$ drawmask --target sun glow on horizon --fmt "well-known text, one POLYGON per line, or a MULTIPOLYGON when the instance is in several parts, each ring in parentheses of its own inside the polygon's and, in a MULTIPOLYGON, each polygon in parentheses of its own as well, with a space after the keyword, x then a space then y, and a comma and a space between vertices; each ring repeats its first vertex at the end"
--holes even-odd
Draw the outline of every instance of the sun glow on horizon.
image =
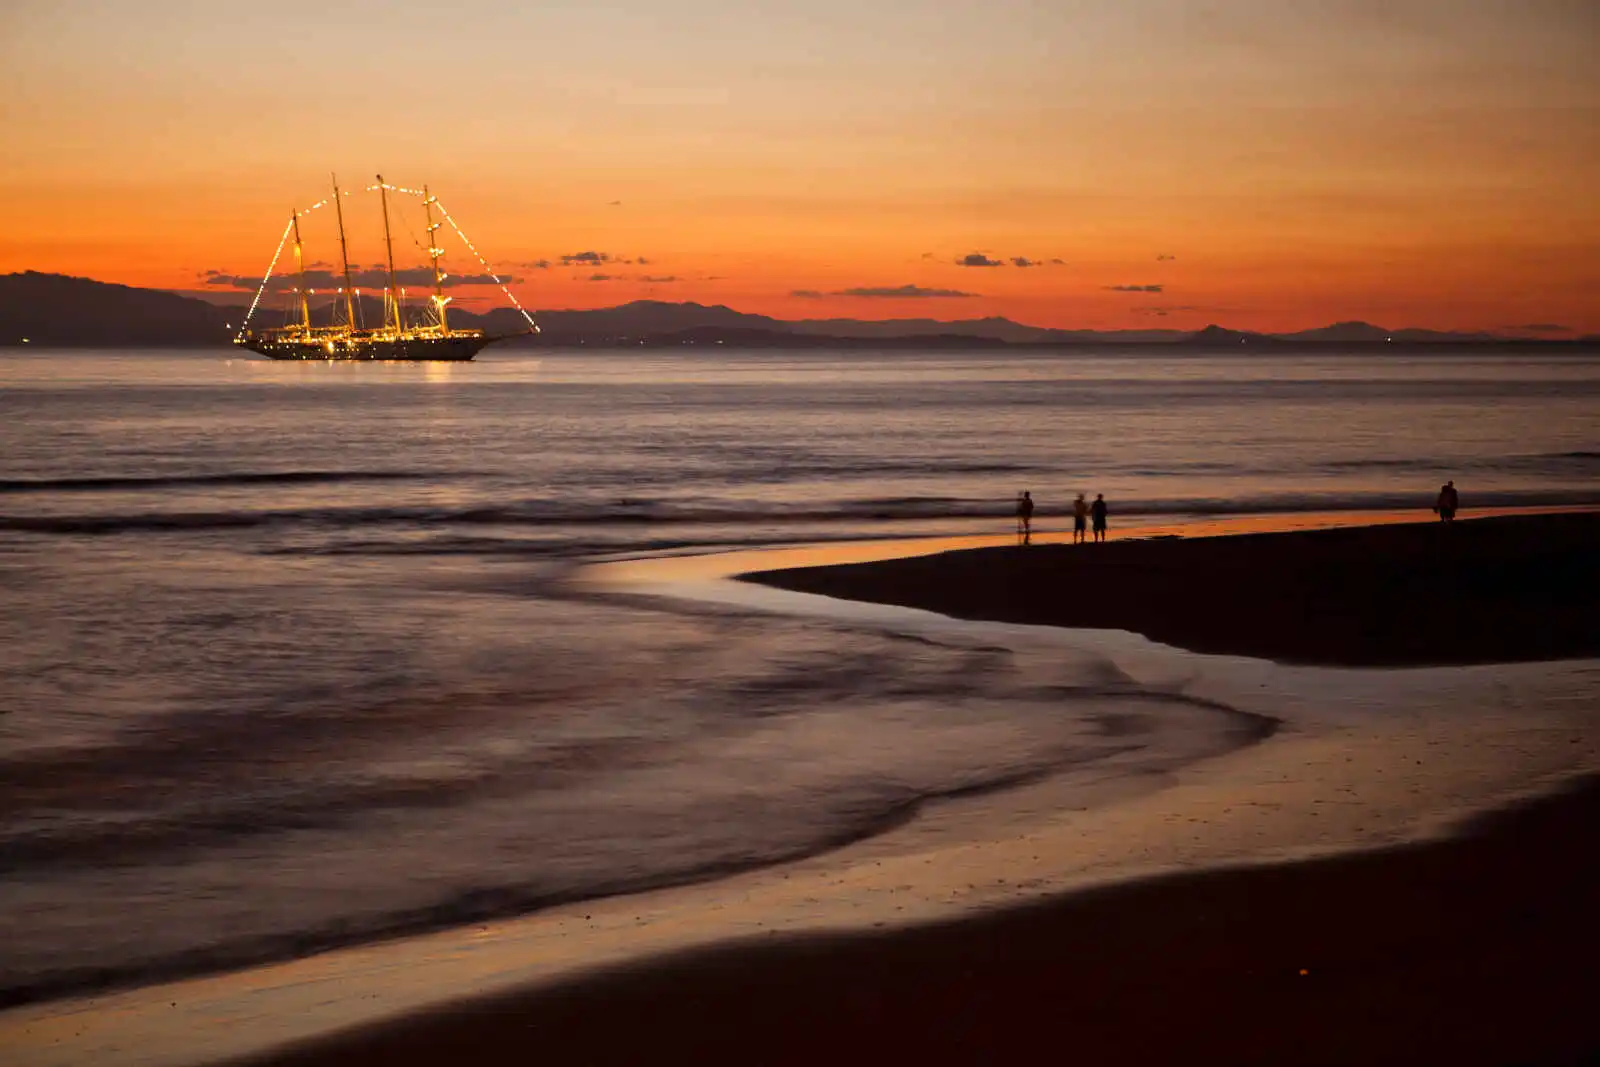
MULTIPOLYGON (((801 7, 691 0, 669 21, 641 0, 511 10, 470 0, 449 17, 401 0, 379 17, 292 0, 270 21, 260 12, 201 19, 180 0, 153 0, 136 11, 74 1, 6 13, 0 77, 16 106, 6 120, 13 161, 0 190, 19 209, 0 243, 0 271, 36 269, 181 291, 236 291, 218 280, 259 278, 288 209, 324 198, 327 171, 398 174, 438 191, 524 306, 589 309, 640 299, 689 300, 786 318, 1006 318, 1055 327, 1293 330, 1347 319, 1446 329, 1600 332, 1600 204, 1600 76, 1582 43, 1600 37, 1600 8, 1549 0, 1519 6, 1423 0, 1392 10, 1347 0, 1304 11, 1248 0, 1204 12, 1174 0, 1078 3, 1057 12, 1018 0, 946 4, 935 20, 919 4, 816 2, 801 7), (288 51, 250 46, 303 15, 320 28, 288 51), (401 69, 439 70, 426 91, 392 100, 389 78, 401 69)), ((453 247, 445 259, 452 275, 481 272, 473 255, 453 247)), ((481 308, 497 290, 457 285, 461 305, 481 308)))

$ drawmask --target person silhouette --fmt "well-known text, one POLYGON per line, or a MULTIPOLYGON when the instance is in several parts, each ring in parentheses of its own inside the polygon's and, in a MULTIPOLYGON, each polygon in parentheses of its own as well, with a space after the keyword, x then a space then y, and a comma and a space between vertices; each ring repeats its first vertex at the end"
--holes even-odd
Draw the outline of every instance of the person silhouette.
POLYGON ((1439 515, 1442 522, 1449 523, 1453 521, 1459 505, 1459 497, 1452 480, 1449 480, 1441 488, 1434 509, 1439 515))
POLYGON ((1097 543, 1106 539, 1108 509, 1102 494, 1097 494, 1096 499, 1090 507, 1094 539, 1097 543))
POLYGON ((1031 542, 1031 520, 1034 510, 1034 505, 1030 492, 1025 490, 1018 498, 1016 511, 1020 543, 1027 544, 1031 542))
POLYGON ((1080 543, 1085 539, 1087 527, 1087 521, 1090 509, 1083 493, 1079 493, 1073 504, 1073 516, 1074 520, 1073 533, 1073 543, 1080 543))

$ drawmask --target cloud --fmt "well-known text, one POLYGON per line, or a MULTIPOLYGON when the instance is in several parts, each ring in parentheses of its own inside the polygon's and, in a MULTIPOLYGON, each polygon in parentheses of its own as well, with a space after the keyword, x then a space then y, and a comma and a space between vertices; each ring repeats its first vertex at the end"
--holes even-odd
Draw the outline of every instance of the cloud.
POLYGON ((589 276, 588 280, 592 282, 604 282, 613 280, 614 276, 606 273, 596 273, 589 276))
POLYGON ((637 265, 649 265, 651 261, 644 256, 639 256, 636 260, 637 265))
MULTIPOLYGON (((233 275, 222 272, 211 272, 203 279, 208 286, 254 291, 262 283, 259 277, 233 275)), ((305 271, 305 284, 308 289, 330 291, 343 286, 343 274, 321 269, 305 271)), ((373 268, 359 269, 352 266, 351 281, 356 288, 381 289, 388 285, 387 270, 373 268)), ((434 281, 431 268, 409 268, 395 271, 396 281, 404 287, 431 287, 434 281)), ((496 284, 496 279, 488 274, 447 274, 443 281, 445 288, 496 284)), ((272 291, 286 291, 298 286, 297 274, 279 274, 272 278, 272 291)), ((513 276, 502 276, 498 282, 515 283, 522 280, 513 276)))
POLYGON ((1153 305, 1136 307, 1132 309, 1134 314, 1163 317, 1176 313, 1203 313, 1212 314, 1238 312, 1238 308, 1219 306, 1175 305, 1153 305))
POLYGON ((518 263, 513 265, 525 269, 549 270, 552 266, 551 260, 546 259, 539 259, 537 260, 518 263))
POLYGON ((1049 262, 1053 265, 1064 265, 1065 261, 1060 258, 1052 258, 1049 262))
POLYGON ((675 275, 657 276, 644 275, 637 279, 642 282, 659 284, 664 283, 672 283, 676 282, 680 279, 675 275))
POLYGON ((1158 254, 1155 258, 1157 262, 1164 261, 1173 261, 1177 259, 1176 255, 1166 254, 1158 254))
POLYGON ((1530 323, 1503 327, 1507 330, 1531 333, 1563 333, 1574 332, 1572 327, 1566 325, 1551 323, 1530 323))
POLYGON ((621 206, 622 202, 621 200, 613 200, 609 201, 607 206, 621 206))
POLYGON ((976 294, 957 290, 925 287, 912 284, 893 287, 854 287, 825 293, 815 290, 803 289, 791 291, 790 295, 804 299, 818 299, 826 296, 839 297, 895 299, 958 298, 973 298, 976 294))
POLYGON ((1160 284, 1146 284, 1144 285, 1112 285, 1102 287, 1109 291, 1137 293, 1162 293, 1165 287, 1160 284))
POLYGON ((559 257, 560 264, 564 266, 588 266, 595 267, 612 264, 630 265, 634 264, 645 265, 651 262, 643 256, 633 259, 610 253, 589 250, 577 253, 565 254, 559 257))
MULTIPOLYGON (((1063 265, 1065 261, 1060 258, 1044 259, 1021 255, 993 258, 982 252, 972 252, 953 261, 959 266, 968 267, 1001 267, 1009 265, 1019 268, 1025 268, 1043 266, 1048 263, 1054 265, 1063 265)), ((924 253, 923 258, 932 258, 932 253, 924 253)))
POLYGON ((968 298, 978 295, 973 293, 950 289, 924 287, 911 284, 894 287, 859 287, 842 290, 839 295, 852 297, 875 298, 968 298))

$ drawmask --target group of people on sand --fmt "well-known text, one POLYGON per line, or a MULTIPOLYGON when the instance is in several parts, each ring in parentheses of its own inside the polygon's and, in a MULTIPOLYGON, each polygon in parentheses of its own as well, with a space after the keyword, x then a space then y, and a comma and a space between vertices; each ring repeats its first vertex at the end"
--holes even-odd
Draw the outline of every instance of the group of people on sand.
MULTIPOLYGON (((1086 502, 1085 494, 1079 492, 1073 504, 1072 511, 1074 521, 1073 542, 1080 543, 1085 540, 1086 530, 1091 523, 1095 542, 1106 540, 1108 507, 1102 494, 1097 494, 1093 503, 1086 502)), ((1031 542, 1031 521, 1035 507, 1030 491, 1025 490, 1018 497, 1016 511, 1020 543, 1027 544, 1031 542)))
MULTIPOLYGON (((1087 526, 1092 525, 1094 541, 1099 542, 1106 540, 1108 507, 1102 494, 1097 494, 1092 504, 1086 501, 1085 494, 1079 492, 1072 506, 1073 521, 1073 543, 1082 543, 1085 539, 1087 526)), ((1031 521, 1036 507, 1029 491, 1025 490, 1017 498, 1016 513, 1019 544, 1031 543, 1031 521)), ((1433 509, 1444 523, 1452 523, 1459 507, 1459 496, 1452 479, 1442 486, 1433 509)))

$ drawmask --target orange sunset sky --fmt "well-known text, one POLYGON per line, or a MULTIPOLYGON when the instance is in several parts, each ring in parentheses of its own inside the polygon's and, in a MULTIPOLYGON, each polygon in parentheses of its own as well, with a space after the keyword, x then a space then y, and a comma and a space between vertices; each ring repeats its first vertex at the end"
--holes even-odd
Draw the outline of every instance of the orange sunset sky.
MULTIPOLYGON (((1357 317, 1389 326, 1600 333, 1600 12, 1595 0, 1052 0, 880 0, 483 3, 13 0, 0 8, 7 221, 0 233, 0 271, 46 270, 249 301, 222 281, 260 277, 290 211, 325 197, 329 171, 359 189, 379 171, 398 185, 430 185, 530 308, 599 307, 643 297, 716 303, 784 317, 1006 317, 1050 327, 1297 329, 1357 317)), ((376 203, 366 194, 348 198, 354 261, 377 263, 376 203)), ((311 259, 337 260, 325 210, 306 223, 311 259)), ((402 264, 417 264, 416 221, 396 229, 402 264)), ((451 272, 479 270, 464 248, 447 242, 451 272)), ((497 295, 468 286, 456 298, 481 308, 497 295)))

